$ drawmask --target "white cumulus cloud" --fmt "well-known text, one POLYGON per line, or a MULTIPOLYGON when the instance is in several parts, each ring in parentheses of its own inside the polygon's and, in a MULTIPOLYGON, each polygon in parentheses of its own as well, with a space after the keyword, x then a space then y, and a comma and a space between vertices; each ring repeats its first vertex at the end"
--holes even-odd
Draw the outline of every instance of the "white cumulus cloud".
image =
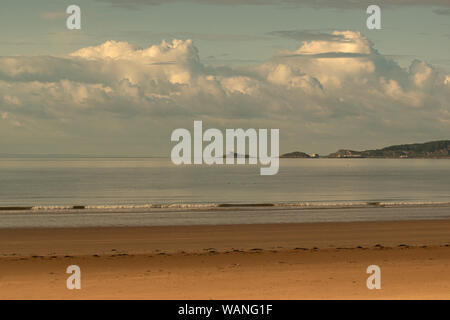
POLYGON ((311 35, 294 51, 283 51, 277 56, 257 66, 210 66, 201 62, 198 50, 191 40, 175 40, 140 48, 126 42, 108 41, 97 46, 82 48, 64 57, 38 57, 28 56, 0 57, 0 112, 2 120, 15 122, 0 127, 2 149, 18 151, 18 146, 30 146, 56 152, 74 148, 80 152, 121 153, 116 151, 157 154, 164 154, 170 149, 169 132, 176 127, 190 127, 194 120, 204 120, 205 125, 220 127, 281 128, 282 151, 315 147, 311 151, 330 150, 344 146, 376 146, 391 143, 448 138, 450 131, 448 124, 450 111, 450 76, 423 61, 414 60, 409 68, 403 68, 377 51, 372 42, 357 31, 335 31, 328 38, 319 33, 317 41, 311 35))

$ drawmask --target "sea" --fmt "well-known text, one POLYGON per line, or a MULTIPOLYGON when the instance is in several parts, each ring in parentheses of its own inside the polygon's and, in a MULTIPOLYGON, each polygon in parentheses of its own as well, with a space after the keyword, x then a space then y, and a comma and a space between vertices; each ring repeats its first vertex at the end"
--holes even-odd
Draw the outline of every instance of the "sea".
MULTIPOLYGON (((93 210, 119 211, 129 214, 134 211, 141 213, 160 208, 185 208, 197 209, 247 207, 254 205, 276 206, 277 211, 272 214, 273 220, 282 207, 303 208, 374 206, 445 205, 440 214, 446 217, 450 215, 450 159, 280 159, 280 169, 277 175, 261 177, 259 165, 175 165, 167 158, 112 158, 22 157, 18 158, 0 158, 0 217, 12 207, 30 207, 33 214, 57 212, 61 218, 61 212, 75 207, 93 210)), ((334 213, 332 221, 339 221, 350 214, 346 210, 341 215, 334 213)), ((30 221, 30 215, 25 215, 21 221, 30 221)), ((260 215, 270 215, 270 211, 263 210, 260 215)), ((0 227, 8 222, 0 218, 0 227)), ((311 216, 318 217, 322 214, 311 212, 311 216)), ((147 217, 147 224, 151 224, 151 219, 147 217)), ((306 214, 302 212, 301 217, 306 218, 306 214)), ((244 215, 239 221, 246 221, 244 215)), ((12 217, 18 217, 18 213, 14 213, 12 217)), ((135 224, 140 225, 137 217, 135 224)), ((45 226, 41 219, 39 223, 45 226)))
POLYGON ((0 206, 61 206, 84 205, 110 206, 160 204, 271 203, 294 203, 298 202, 319 203, 349 202, 450 202, 450 160, 424 159, 281 159, 279 174, 272 176, 260 176, 258 165, 187 165, 175 166, 169 159, 159 158, 9 158, 0 160, 0 206))

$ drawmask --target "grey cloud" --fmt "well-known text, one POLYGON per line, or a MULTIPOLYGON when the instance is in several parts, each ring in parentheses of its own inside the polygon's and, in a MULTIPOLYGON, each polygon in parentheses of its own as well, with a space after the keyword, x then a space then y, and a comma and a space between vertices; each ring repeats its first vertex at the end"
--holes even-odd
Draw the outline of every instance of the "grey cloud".
POLYGON ((439 15, 450 15, 450 8, 448 9, 444 8, 441 8, 433 10, 433 12, 439 15))
POLYGON ((283 30, 279 31, 275 31, 268 33, 268 35, 277 36, 279 37, 292 39, 302 41, 320 40, 327 41, 333 41, 340 42, 345 41, 345 37, 341 35, 337 35, 320 31, 302 30, 283 30))
POLYGON ((154 66, 163 65, 172 65, 176 64, 176 61, 169 61, 165 62, 155 62, 147 64, 148 65, 156 65, 154 66))
MULTIPOLYGON (((219 41, 223 42, 228 41, 236 41, 245 42, 259 40, 267 40, 270 38, 263 36, 251 35, 239 34, 241 35, 233 34, 220 34, 202 33, 180 32, 175 32, 171 33, 152 34, 158 38, 166 37, 170 38, 183 39, 187 39, 213 41, 219 41)), ((132 35, 134 32, 131 32, 132 35)))
POLYGON ((295 54, 281 55, 278 57, 285 58, 306 58, 310 59, 321 58, 357 58, 368 57, 372 54, 353 53, 333 52, 326 52, 328 53, 310 54, 295 54))
MULTIPOLYGON (((174 3, 185 2, 222 5, 275 5, 282 4, 291 5, 310 6, 318 8, 323 7, 349 9, 363 8, 375 3, 371 0, 322 0, 97 0, 95 1, 106 2, 114 5, 126 7, 134 7, 142 5, 159 5, 169 3, 174 3)), ((432 5, 436 6, 449 7, 450 3, 448 0, 378 0, 375 4, 382 6, 404 6, 411 5, 428 6, 432 5)))

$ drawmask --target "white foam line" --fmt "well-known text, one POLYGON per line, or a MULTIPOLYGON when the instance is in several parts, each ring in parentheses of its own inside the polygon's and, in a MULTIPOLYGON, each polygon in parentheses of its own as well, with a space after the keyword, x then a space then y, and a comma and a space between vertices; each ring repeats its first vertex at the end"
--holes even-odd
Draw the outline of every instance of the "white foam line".
MULTIPOLYGON (((181 209, 211 209, 221 207, 228 207, 235 208, 240 206, 245 207, 258 207, 258 205, 253 204, 244 204, 240 205, 239 203, 225 204, 214 203, 206 204, 184 203, 180 203, 176 204, 154 204, 132 205, 97 205, 75 206, 33 206, 31 210, 36 211, 74 210, 78 209, 91 210, 123 210, 146 209, 162 209, 166 208, 181 209)), ((447 205, 450 206, 450 202, 437 202, 415 201, 395 201, 391 202, 303 202, 281 203, 272 203, 273 207, 282 208, 284 207, 289 208, 341 208, 364 207, 397 207, 420 206, 431 206, 436 205, 443 206, 447 205)), ((269 205, 265 204, 260 207, 266 207, 269 205)))

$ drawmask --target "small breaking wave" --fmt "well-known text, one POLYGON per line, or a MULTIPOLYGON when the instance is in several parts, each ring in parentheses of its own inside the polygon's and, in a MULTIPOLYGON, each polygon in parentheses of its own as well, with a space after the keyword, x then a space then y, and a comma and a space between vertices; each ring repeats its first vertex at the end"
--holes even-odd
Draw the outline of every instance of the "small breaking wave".
POLYGON ((405 201, 390 201, 382 202, 374 201, 372 202, 296 202, 274 203, 179 203, 157 204, 135 204, 113 205, 73 205, 69 206, 65 205, 41 206, 22 206, 0 207, 0 211, 36 211, 40 212, 51 211, 75 211, 79 210, 104 211, 114 211, 127 210, 125 211, 142 210, 173 209, 199 210, 220 209, 224 210, 228 209, 245 208, 274 208, 281 209, 285 208, 298 209, 345 208, 378 207, 400 207, 423 206, 450 206, 450 202, 405 201))

